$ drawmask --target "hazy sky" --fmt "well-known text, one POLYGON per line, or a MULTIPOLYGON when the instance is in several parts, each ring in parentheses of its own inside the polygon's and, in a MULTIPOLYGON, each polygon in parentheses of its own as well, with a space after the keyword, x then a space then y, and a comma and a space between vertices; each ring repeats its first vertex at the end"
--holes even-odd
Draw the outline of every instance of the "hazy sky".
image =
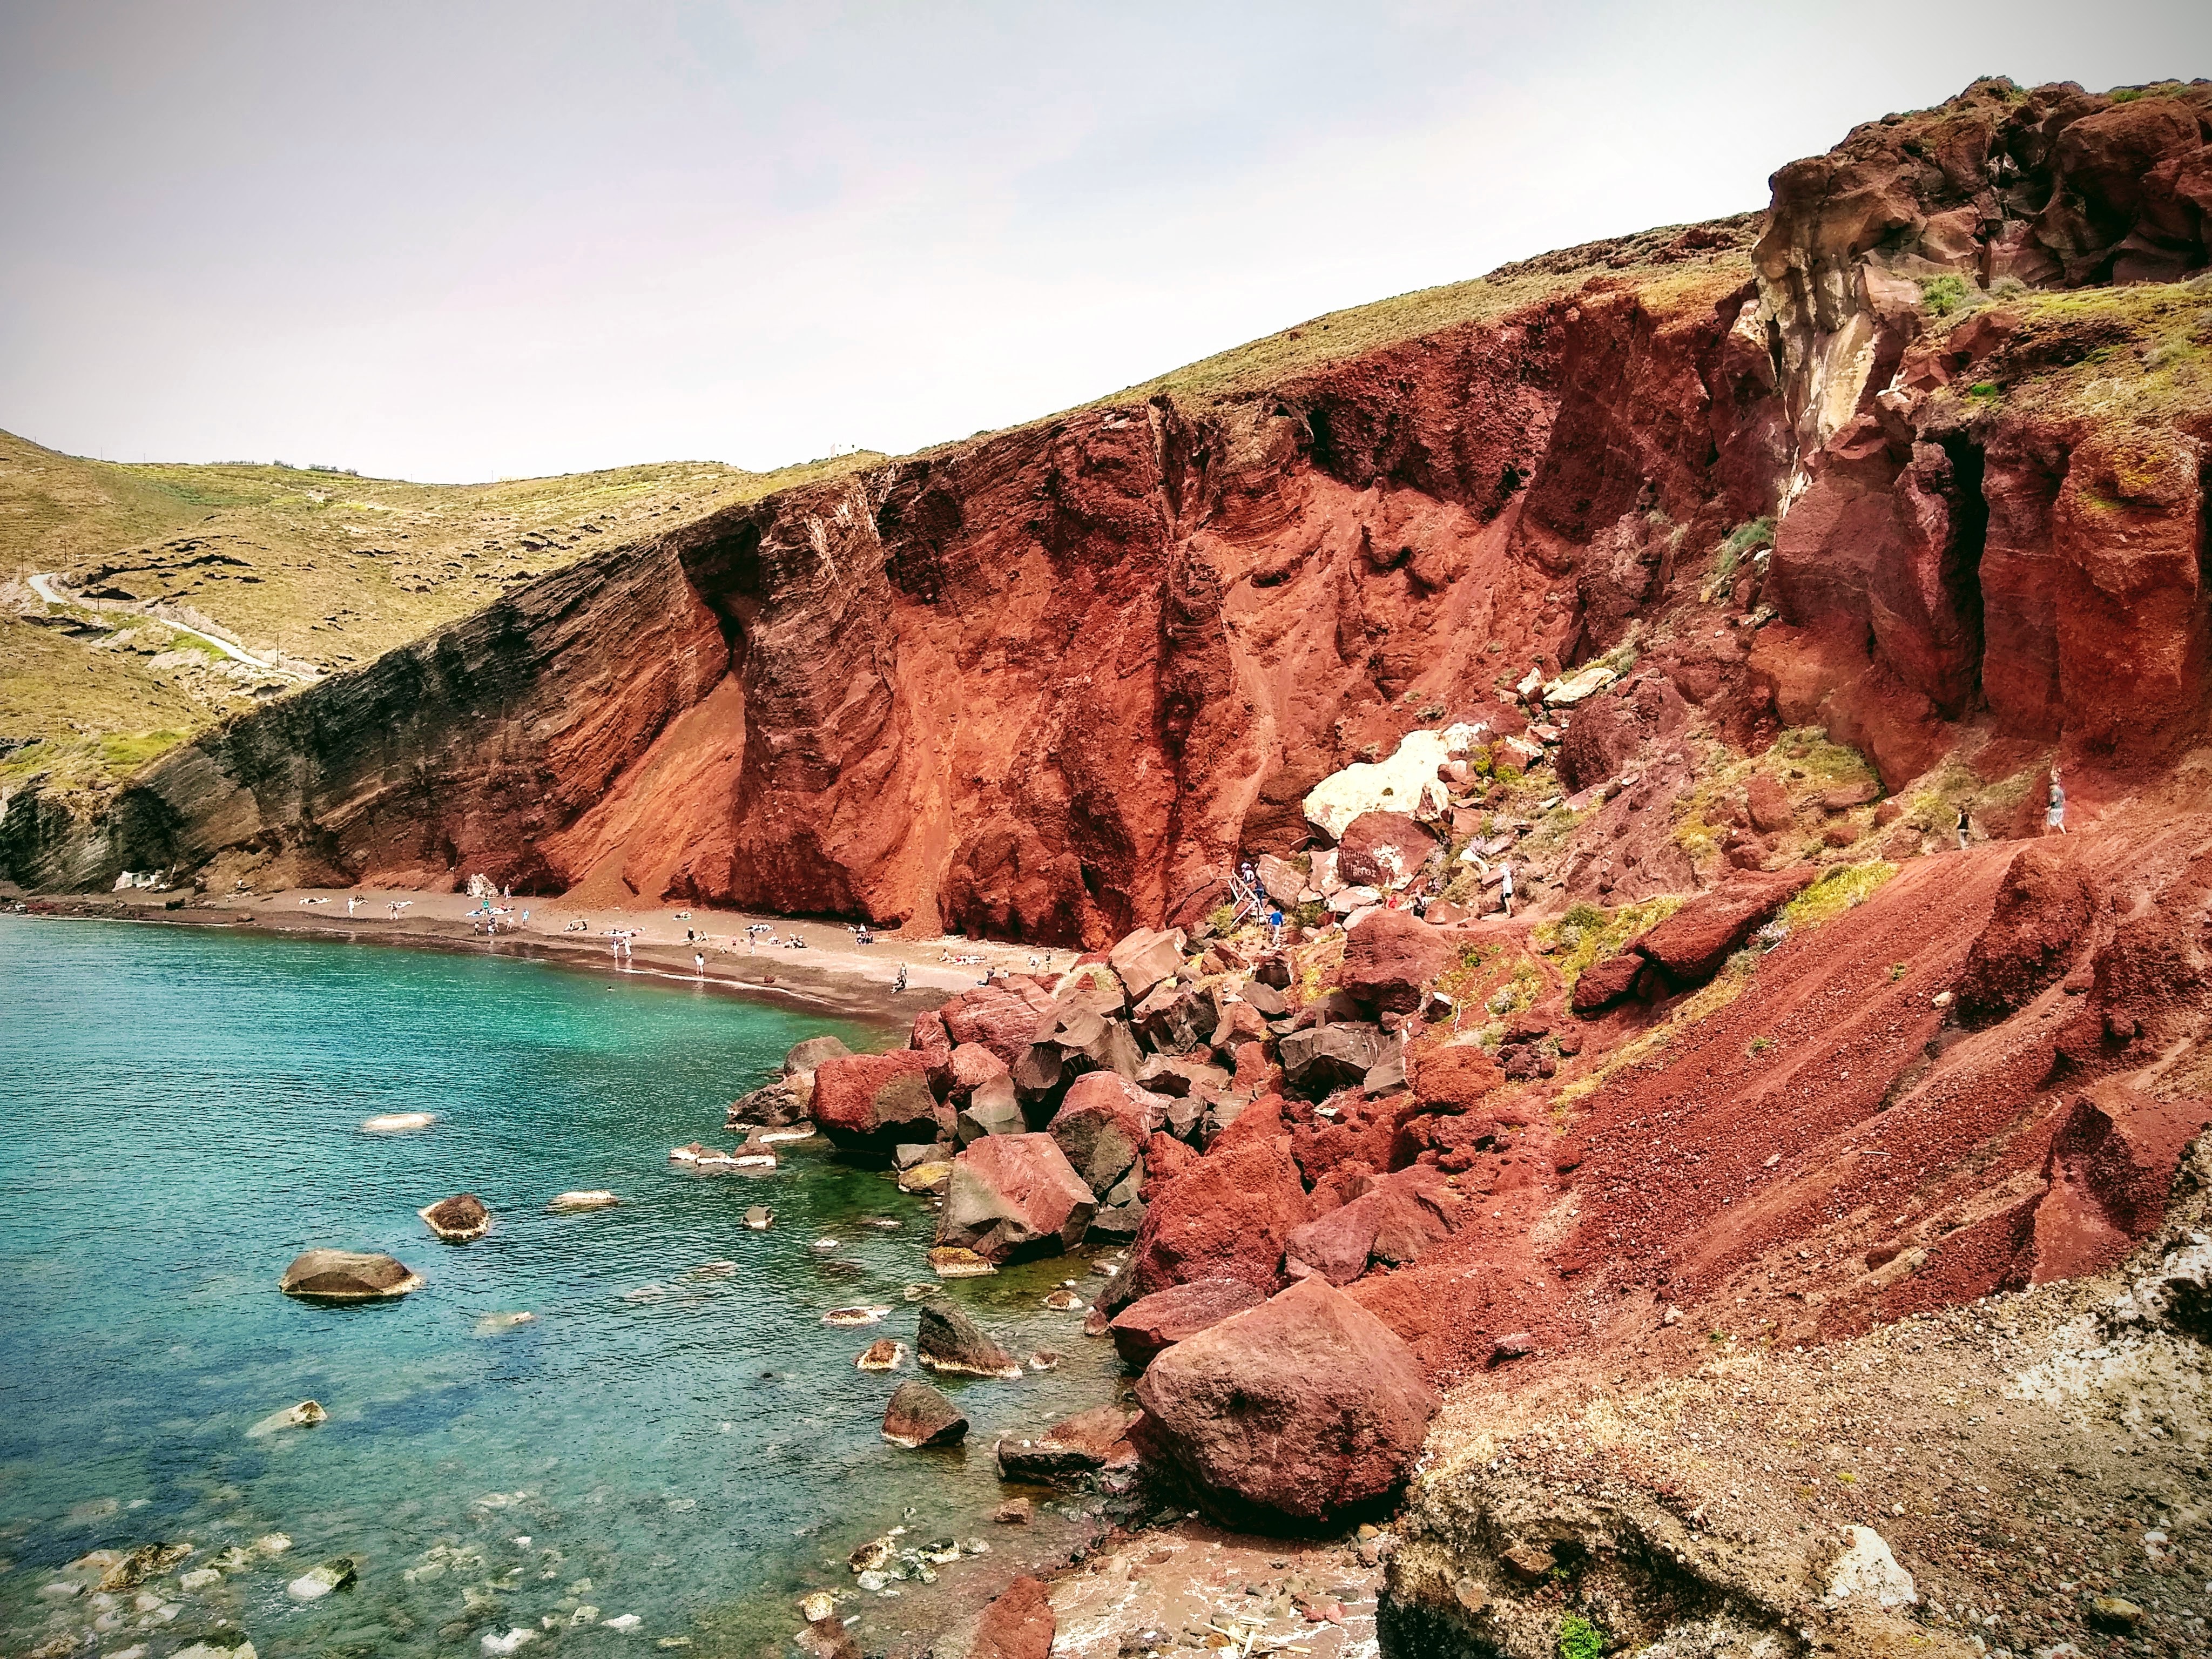
POLYGON ((126 459, 283 459, 425 479, 476 479, 689 457, 764 467, 859 445, 897 451, 1049 412, 1324 311, 1477 274, 1503 261, 1599 236, 1764 205, 1768 173, 1888 111, 1936 103, 1983 72, 2103 86, 2212 74, 2212 6, 2201 0, 1837 4, 1177 4, 494 3, 0 3, 0 425, 56 447, 126 459))

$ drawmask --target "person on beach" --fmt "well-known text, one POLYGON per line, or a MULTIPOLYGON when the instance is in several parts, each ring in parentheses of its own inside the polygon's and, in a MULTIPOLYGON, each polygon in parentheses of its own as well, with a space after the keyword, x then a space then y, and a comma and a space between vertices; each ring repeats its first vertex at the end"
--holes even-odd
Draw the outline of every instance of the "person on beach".
POLYGON ((703 978, 704 964, 704 957, 702 953, 695 951, 695 976, 703 978))
POLYGON ((347 900, 347 915, 349 920, 355 915, 359 901, 356 896, 349 894, 347 900))
POLYGON ((895 993, 902 993, 908 987, 908 965, 902 962, 899 965, 893 988, 895 993))
POLYGON ((2054 765, 2051 771, 2051 781, 2045 823, 2046 833, 2053 828, 2062 836, 2068 833, 2064 823, 2065 798, 2058 770, 2054 765))

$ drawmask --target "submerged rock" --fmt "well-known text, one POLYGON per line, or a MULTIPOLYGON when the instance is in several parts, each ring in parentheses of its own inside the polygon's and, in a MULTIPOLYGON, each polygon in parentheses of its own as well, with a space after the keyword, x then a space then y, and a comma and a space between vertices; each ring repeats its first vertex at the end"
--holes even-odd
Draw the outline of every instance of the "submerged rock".
POLYGON ((291 1428, 319 1425, 327 1420, 327 1413, 318 1402, 311 1399, 272 1413, 257 1422, 246 1431, 247 1437, 259 1438, 291 1428))
POLYGON ((861 1327, 880 1322, 891 1310, 886 1306, 864 1306, 855 1305, 832 1310, 823 1316, 822 1322, 833 1328, 846 1328, 861 1327))
POLYGON ((925 1382, 911 1381, 902 1383, 894 1393, 887 1407, 881 1430, 884 1439, 907 1449, 955 1444, 965 1437, 969 1422, 941 1391, 925 1382))
POLYGON ((963 1310, 942 1295, 925 1303, 920 1310, 915 1349, 918 1363, 926 1369, 946 1374, 1011 1379, 1022 1376, 1020 1362, 993 1340, 963 1310))
POLYGON ((488 1208, 473 1194, 461 1194, 439 1201, 416 1212, 437 1237, 446 1243, 458 1243, 471 1242, 489 1233, 492 1220, 488 1208))
POLYGON ((479 1318, 475 1325, 475 1334, 481 1337, 500 1334, 535 1321, 536 1316, 532 1311, 521 1310, 487 1314, 479 1318))
POLYGON ((329 1301, 361 1301, 403 1296, 422 1286, 423 1279, 387 1255, 319 1249, 304 1251, 292 1261, 279 1281, 283 1292, 303 1299, 329 1301))
POLYGON ((362 1133, 374 1134, 413 1133, 432 1127, 437 1121, 437 1115, 432 1112, 418 1111, 374 1115, 362 1121, 360 1126, 362 1133))
POLYGON ((744 1224, 750 1231, 766 1231, 773 1224, 775 1212, 766 1206, 754 1206, 747 1208, 744 1213, 744 1224))
POLYGON ((579 1189, 558 1194, 547 1203, 548 1211, 556 1213, 568 1213, 586 1212, 617 1206, 621 1201, 613 1192, 604 1189, 579 1189))

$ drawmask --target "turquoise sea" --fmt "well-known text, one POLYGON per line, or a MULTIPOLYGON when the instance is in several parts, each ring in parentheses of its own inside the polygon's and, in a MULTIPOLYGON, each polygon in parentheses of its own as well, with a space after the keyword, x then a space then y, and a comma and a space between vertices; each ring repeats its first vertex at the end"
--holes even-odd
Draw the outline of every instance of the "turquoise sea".
MULTIPOLYGON (((902 1286, 925 1279, 931 1211, 887 1179, 800 1147, 763 1177, 684 1176, 665 1157, 684 1141, 731 1144, 721 1114, 799 1038, 830 1030, 858 1047, 890 1045, 891 1034, 666 981, 591 974, 523 959, 180 928, 0 916, 0 1650, 169 1654, 225 1620, 270 1655, 477 1655, 486 1636, 530 1630, 529 1654, 640 1652, 665 1642, 702 1654, 787 1652, 801 1592, 836 1589, 867 1647, 896 1651, 961 1578, 1004 1567, 1011 1538, 983 1518, 1003 1497, 988 1450, 998 1432, 1027 1433, 1115 1393, 1113 1354, 1041 1297, 1083 1260, 1038 1263, 952 1291, 1010 1348, 1054 1347, 1066 1362, 1019 1382, 948 1383, 974 1423, 965 1454, 899 1452, 877 1435, 884 1401, 902 1377, 856 1371, 853 1358, 875 1336, 914 1337, 902 1286), (306 1305, 275 1288, 287 1261, 313 1245, 392 1252, 428 1281, 401 1302, 351 1310, 306 1305), (963 1560, 898 1600, 857 1595, 842 1559, 859 1542, 903 1523, 911 1540, 983 1536, 1000 1558, 963 1560), (182 1565, 105 1607, 51 1588, 88 1551, 191 1543, 182 1565), (494 1232, 465 1248, 438 1244, 415 1211, 465 1189, 491 1206, 494 1232), (301 1604, 284 1587, 319 1561, 353 1559, 354 1587, 301 1604), (250 1437, 257 1421, 306 1397, 327 1408, 325 1425, 250 1437), (556 1192, 598 1187, 620 1194, 618 1209, 558 1217, 544 1207, 556 1192), (402 1110, 438 1114, 427 1132, 373 1137, 362 1120, 402 1110), (254 1559, 190 1593, 178 1578, 236 1545, 254 1559), (825 1328, 824 1311, 858 1302, 893 1307, 878 1327, 825 1328), (747 1231, 744 1208, 773 1206, 774 1228, 747 1231), (534 1320, 488 1334, 487 1316, 525 1311, 534 1320), (294 1540, 281 1556, 250 1547, 275 1532, 294 1540)), ((1021 1544, 1041 1549, 1078 1525, 1070 1505, 1045 1508, 1021 1544)))

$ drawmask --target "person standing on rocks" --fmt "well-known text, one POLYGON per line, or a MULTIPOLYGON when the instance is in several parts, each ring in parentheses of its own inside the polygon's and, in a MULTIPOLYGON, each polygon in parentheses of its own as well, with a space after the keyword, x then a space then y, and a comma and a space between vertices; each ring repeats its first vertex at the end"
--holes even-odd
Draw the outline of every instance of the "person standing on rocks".
POLYGON ((2053 828, 2062 836, 2067 833, 2064 819, 2065 797, 2058 770, 2054 765, 2051 773, 2051 782, 2045 824, 2046 833, 2053 828))
POLYGON ((1501 896, 1504 915, 1510 920, 1513 915, 1514 895, 1514 877, 1511 865, 1509 860, 1502 865, 1501 896))
POLYGON ((1961 852, 1967 850, 1970 828, 1970 808, 1966 803, 1962 802, 1958 810, 1955 829, 1959 848, 1961 852))

